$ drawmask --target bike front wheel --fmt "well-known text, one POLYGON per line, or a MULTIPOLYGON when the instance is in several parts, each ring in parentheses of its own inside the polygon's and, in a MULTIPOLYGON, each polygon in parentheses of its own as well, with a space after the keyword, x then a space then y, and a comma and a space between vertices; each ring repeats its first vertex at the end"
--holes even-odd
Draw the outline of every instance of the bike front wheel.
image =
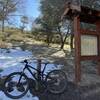
POLYGON ((63 93, 67 86, 67 76, 66 75, 63 71, 59 70, 54 70, 50 72, 49 72, 46 78, 47 83, 47 87, 48 91, 52 93, 57 94, 63 93))
POLYGON ((27 92, 29 88, 28 79, 26 75, 20 72, 13 72, 15 73, 11 73, 10 76, 9 74, 5 80, 4 85, 4 91, 5 95, 13 99, 18 99, 24 96, 27 92))

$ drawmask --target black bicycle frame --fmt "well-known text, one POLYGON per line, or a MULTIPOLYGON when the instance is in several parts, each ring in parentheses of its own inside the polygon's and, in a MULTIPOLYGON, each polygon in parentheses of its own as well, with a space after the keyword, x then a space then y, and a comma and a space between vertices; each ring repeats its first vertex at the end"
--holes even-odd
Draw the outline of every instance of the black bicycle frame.
MULTIPOLYGON (((38 70, 39 70, 27 64, 25 64, 25 66, 22 72, 24 73, 25 69, 27 69, 36 80, 39 80, 38 77, 35 76, 35 74, 31 70, 32 69, 36 71, 36 73, 39 73, 39 77, 42 77, 43 80, 43 76, 46 76, 46 74, 44 74, 44 71, 45 71, 47 63, 45 63, 43 70, 41 71, 38 70), (30 68, 32 68, 30 69, 30 68)), ((41 78, 40 79, 41 79, 41 78)))

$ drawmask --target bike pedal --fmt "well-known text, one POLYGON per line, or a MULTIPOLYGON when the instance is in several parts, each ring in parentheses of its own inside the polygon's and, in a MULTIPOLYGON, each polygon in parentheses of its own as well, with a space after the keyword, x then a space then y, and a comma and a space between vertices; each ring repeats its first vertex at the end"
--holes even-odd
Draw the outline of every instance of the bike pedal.
POLYGON ((21 92, 25 91, 25 89, 22 85, 21 87, 17 87, 17 90, 21 92))

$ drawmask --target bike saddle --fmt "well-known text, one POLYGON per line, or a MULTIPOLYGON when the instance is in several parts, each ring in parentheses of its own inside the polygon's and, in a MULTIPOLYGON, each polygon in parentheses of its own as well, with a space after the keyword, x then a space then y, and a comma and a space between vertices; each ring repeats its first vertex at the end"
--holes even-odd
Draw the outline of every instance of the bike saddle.
POLYGON ((28 62, 25 58, 24 63, 28 64, 28 62))

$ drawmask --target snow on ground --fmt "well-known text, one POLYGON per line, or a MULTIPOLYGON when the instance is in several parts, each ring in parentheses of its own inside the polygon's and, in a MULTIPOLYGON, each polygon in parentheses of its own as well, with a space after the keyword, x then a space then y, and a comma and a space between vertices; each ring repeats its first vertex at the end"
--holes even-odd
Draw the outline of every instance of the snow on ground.
POLYGON ((59 57, 65 57, 65 53, 63 51, 59 51, 57 52, 52 54, 51 56, 57 57, 61 58, 59 57))
MULTIPOLYGON (((28 93, 27 92, 26 96, 25 96, 20 99, 16 99, 19 100, 39 100, 38 97, 32 97, 32 95, 28 93)), ((0 92, 0 100, 13 100, 15 99, 11 99, 5 96, 6 95, 2 92, 0 92)))
POLYGON ((12 49, 11 48, 10 53, 4 52, 5 51, 0 52, 0 64, 1 68, 4 68, 14 66, 18 64, 18 62, 22 61, 23 59, 27 58, 32 55, 31 52, 27 51, 21 51, 20 49, 16 50, 12 49))
MULTIPOLYGON (((23 51, 19 48, 15 48, 17 49, 12 49, 8 50, 8 51, 4 49, 0 49, 0 69, 4 69, 3 70, 0 74, 2 76, 4 76, 16 71, 21 71, 23 69, 24 65, 23 63, 19 63, 25 59, 28 59, 32 57, 32 53, 26 50, 27 51, 23 51)), ((22 98, 17 100, 40 100, 36 97, 31 97, 33 96, 29 93, 28 93, 22 98)), ((2 92, 0 92, 0 100, 13 100, 9 98, 5 96, 6 95, 2 92)), ((54 69, 54 67, 55 69, 54 64, 48 64, 46 69, 46 73, 47 72, 54 69)), ((33 66, 36 67, 36 63, 32 62, 29 64, 33 66)), ((30 77, 31 77, 29 73, 26 72, 29 78, 30 77)))
MULTIPOLYGON (((0 69, 3 69, 4 71, 0 73, 1 76, 7 75, 11 73, 12 72, 16 71, 20 71, 22 68, 23 64, 22 64, 19 62, 31 56, 33 54, 31 52, 27 51, 23 51, 20 49, 11 49, 9 54, 8 52, 7 54, 6 50, 2 49, 0 49, 0 69)), ((22 98, 17 100, 39 100, 38 97, 31 97, 33 96, 29 93, 28 93, 22 98)), ((0 100, 14 100, 9 98, 7 97, 6 97, 4 93, 0 91, 0 100)))

